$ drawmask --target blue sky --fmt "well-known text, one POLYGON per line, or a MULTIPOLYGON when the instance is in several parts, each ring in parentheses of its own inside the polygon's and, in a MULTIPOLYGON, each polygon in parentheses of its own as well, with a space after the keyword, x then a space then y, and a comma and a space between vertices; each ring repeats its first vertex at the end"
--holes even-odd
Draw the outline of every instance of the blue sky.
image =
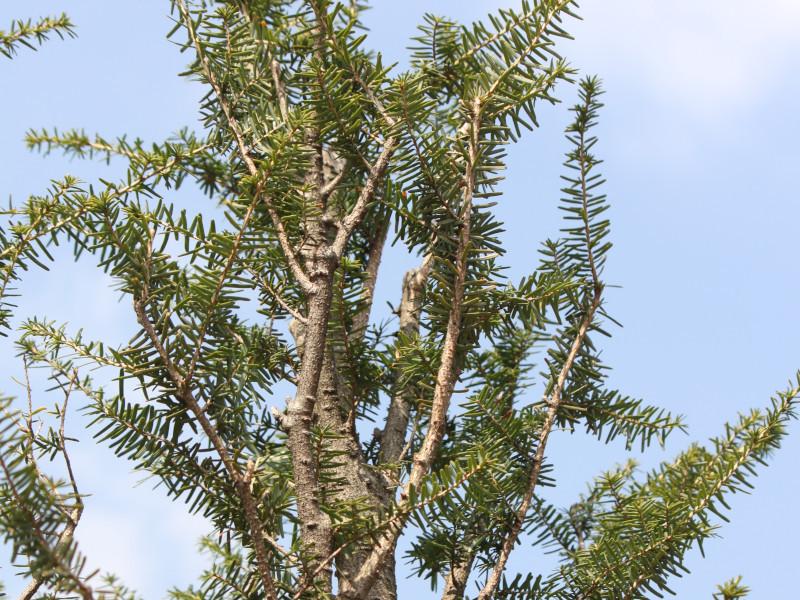
MULTIPOLYGON (((641 461, 651 466, 694 441, 720 434, 723 422, 736 420, 737 412, 760 406, 800 368, 798 301, 800 266, 796 245, 800 197, 794 182, 800 160, 800 121, 797 117, 800 5, 796 0, 762 0, 757 5, 743 0, 608 0, 584 3, 581 22, 567 24, 576 41, 563 44, 562 51, 584 74, 599 74, 607 91, 598 132, 611 208, 613 246, 604 279, 621 287, 608 293, 608 309, 623 325, 604 346, 604 358, 613 368, 610 385, 686 416, 690 435, 673 437, 664 454, 655 449, 641 461)), ((20 202, 30 194, 43 194, 49 180, 70 173, 90 182, 109 177, 107 166, 30 154, 21 140, 28 127, 82 128, 108 137, 123 134, 158 141, 183 126, 197 127, 198 86, 176 77, 188 59, 163 37, 171 27, 166 0, 41 0, 0 5, 0 27, 8 29, 11 19, 66 12, 75 20, 79 39, 50 42, 37 53, 23 51, 15 60, 0 62, 4 93, 0 94, 0 197, 20 202)), ((67 424, 82 441, 72 449, 82 491, 93 493, 77 534, 90 563, 115 572, 148 600, 160 600, 166 587, 187 585, 199 570, 194 545, 206 528, 200 519, 187 517, 148 483, 132 488, 139 479, 102 449, 96 449, 77 418, 67 424)), ((754 599, 778 597, 795 588, 799 525, 793 514, 799 492, 800 427, 794 422, 784 447, 757 479, 755 495, 732 497, 731 523, 721 530, 722 538, 707 544, 705 561, 695 552, 687 565, 693 572, 672 585, 679 597, 710 597, 717 583, 741 573, 754 599)), ((513 280, 536 264, 538 242, 557 235, 560 216, 556 208, 564 145, 562 134, 575 90, 562 88, 563 105, 540 110, 541 129, 529 134, 511 152, 500 213, 507 226, 507 260, 513 280)), ((136 328, 134 316, 87 260, 75 265, 63 254, 49 274, 32 273, 23 281, 20 315, 45 315, 89 336, 125 342, 136 328)), ((426 10, 469 21, 501 6, 516 6, 516 1, 380 1, 367 16, 373 47, 382 51, 386 62, 406 59, 405 45, 426 10)), ((595 474, 628 456, 621 446, 604 447, 564 433, 554 437, 548 451, 559 484, 554 497, 568 505, 595 474)), ((0 348, 0 390, 18 396, 21 365, 5 339, 0 348)), ((400 275, 410 262, 395 250, 382 267, 379 295, 396 301, 400 275)), ((520 548, 511 567, 528 570, 544 564, 538 553, 520 548)), ((433 597, 426 582, 402 583, 401 596, 433 597)), ((203 212, 211 209, 202 198, 184 190, 173 198, 203 212)), ((12 597, 23 586, 4 565, 0 575, 12 597)))

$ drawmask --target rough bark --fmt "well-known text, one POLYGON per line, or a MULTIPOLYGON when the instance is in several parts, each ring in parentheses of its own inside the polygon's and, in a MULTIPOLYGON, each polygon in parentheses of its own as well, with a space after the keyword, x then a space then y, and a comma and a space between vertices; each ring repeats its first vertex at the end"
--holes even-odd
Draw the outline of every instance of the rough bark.
MULTIPOLYGON (((352 405, 352 391, 340 374, 339 369, 347 367, 342 350, 351 332, 356 338, 362 335, 367 322, 357 321, 348 333, 340 327, 331 327, 331 304, 333 293, 333 274, 338 265, 338 256, 330 245, 336 237, 338 217, 334 202, 327 202, 335 191, 324 192, 330 186, 334 186, 346 167, 346 163, 325 148, 319 154, 315 164, 322 174, 322 179, 307 175, 307 182, 313 186, 317 205, 324 211, 318 220, 308 222, 308 238, 301 252, 308 271, 314 274, 313 261, 323 252, 329 252, 330 265, 321 267, 327 278, 320 282, 319 293, 327 295, 327 306, 314 313, 313 296, 309 298, 308 316, 304 325, 295 319, 289 326, 302 360, 301 385, 316 371, 319 376, 310 400, 304 403, 303 425, 296 435, 310 440, 310 426, 316 426, 333 435, 324 441, 324 453, 332 457, 333 466, 321 472, 311 469, 305 474, 314 478, 302 483, 316 501, 311 507, 308 498, 303 498, 304 512, 300 513, 301 498, 298 497, 298 515, 301 519, 301 534, 304 538, 313 540, 314 550, 321 560, 316 561, 312 568, 321 568, 318 581, 330 582, 333 571, 330 561, 325 565, 320 561, 327 559, 335 550, 330 520, 320 509, 320 502, 330 505, 352 503, 365 504, 375 513, 390 503, 393 498, 382 475, 367 464, 354 423, 348 418, 352 405), (318 523, 321 516, 327 521, 320 527, 315 524, 311 538, 306 538, 304 528, 309 529, 306 517, 318 523)), ((340 589, 351 575, 357 573, 371 548, 370 539, 364 538, 337 554, 333 562, 340 589)), ((362 297, 367 306, 360 314, 368 316, 385 234, 385 227, 375 235, 368 260, 368 280, 362 297)), ((393 600, 397 597, 393 556, 384 568, 370 591, 369 598, 393 600)), ((296 426, 288 418, 284 425, 290 433, 290 448, 294 457, 291 429, 296 426)), ((305 457, 314 465, 316 457, 310 454, 305 457)), ((298 386, 296 405, 303 397, 298 386)), ((303 444, 297 444, 299 452, 303 452, 303 444)), ((296 481, 299 490, 302 482, 296 481)))
MULTIPOLYGON (((342 338, 335 338, 328 343, 321 370, 312 418, 313 424, 329 432, 330 437, 326 438, 324 452, 329 455, 331 464, 322 475, 318 473, 320 498, 328 505, 353 503, 364 505, 375 514, 392 501, 393 495, 384 478, 378 471, 368 465, 362 451, 358 434, 348 418, 351 390, 340 374, 337 360, 339 344, 343 343, 342 338)), ((371 549, 370 538, 362 538, 335 557, 336 574, 340 589, 359 571, 371 549)), ((366 597, 375 600, 395 600, 397 596, 395 573, 395 561, 393 555, 386 563, 366 597)), ((290 330, 305 359, 307 334, 305 327, 293 320, 290 330)))
MULTIPOLYGON (((312 573, 333 550, 333 537, 330 517, 320 509, 319 487, 311 438, 311 430, 325 351, 328 320, 331 302, 331 284, 326 280, 319 282, 319 291, 309 297, 309 311, 302 352, 302 365, 295 399, 288 403, 286 416, 282 418, 282 426, 287 432, 295 482, 297 510, 302 538, 309 548, 313 557, 309 562, 312 573)), ((319 573, 318 584, 329 592, 331 588, 332 568, 327 564, 319 573)), ((332 272, 327 277, 328 281, 332 278, 332 272)))
MULTIPOLYGON (((411 488, 419 489, 425 475, 429 472, 445 432, 447 413, 455 384, 462 370, 457 357, 457 344, 461 329, 461 318, 467 267, 467 253, 471 229, 472 205, 476 176, 475 170, 478 156, 478 137, 481 120, 481 101, 478 97, 472 103, 470 130, 469 157, 464 179, 461 213, 459 218, 461 224, 456 252, 456 272, 453 286, 451 304, 447 327, 442 347, 442 354, 436 377, 428 428, 420 448, 414 456, 410 475, 400 493, 400 507, 407 509, 411 488)), ((357 575, 352 580, 352 585, 340 589, 340 596, 348 600, 361 600, 366 597, 377 576, 394 554, 399 536, 410 513, 405 513, 376 540, 375 546, 357 575)))
MULTIPOLYGON (((332 590, 332 568, 327 559, 333 551, 333 530, 330 516, 321 509, 321 499, 316 460, 312 442, 311 427, 319 410, 317 406, 327 346, 328 328, 333 292, 333 281, 339 258, 330 246, 331 237, 335 237, 336 218, 328 209, 328 198, 323 196, 322 191, 326 183, 325 155, 318 127, 309 127, 304 134, 304 142, 313 151, 311 163, 303 178, 309 191, 312 209, 321 211, 319 217, 305 220, 307 240, 298 250, 312 284, 307 296, 307 318, 301 350, 302 360, 295 400, 288 405, 283 425, 288 434, 288 446, 291 453, 301 538, 311 551, 310 572, 315 574, 316 584, 329 594, 332 590)), ((323 57, 321 30, 317 27, 311 30, 315 40, 313 52, 316 59, 322 61, 323 57)))
POLYGON ((457 557, 453 562, 449 573, 446 579, 444 592, 442 596, 442 600, 462 600, 464 595, 475 556, 474 552, 470 552, 467 556, 457 557))
MULTIPOLYGON (((336 352, 328 351, 323 365, 315 414, 315 418, 321 427, 329 428, 337 437, 326 441, 326 451, 331 452, 337 465, 326 475, 335 480, 329 484, 321 483, 322 496, 330 503, 364 503, 376 514, 392 500, 393 496, 381 474, 367 464, 362 452, 358 434, 348 421, 350 390, 339 373, 336 362, 336 352)), ((347 550, 336 557, 336 573, 340 589, 359 571, 371 549, 371 540, 367 536, 352 544, 347 550)), ((390 557, 366 596, 367 600, 393 600, 397 598, 394 557, 390 557)))
MULTIPOLYGON (((332 588, 333 531, 330 517, 321 510, 321 502, 354 501, 365 502, 376 510, 390 503, 383 478, 367 466, 354 425, 349 422, 345 403, 351 396, 339 374, 339 351, 346 339, 331 340, 331 332, 346 336, 340 329, 329 327, 334 273, 356 228, 361 224, 398 143, 396 138, 387 138, 375 163, 369 166, 369 174, 352 209, 344 216, 339 215, 336 203, 329 201, 347 166, 322 146, 319 128, 311 127, 304 133, 304 142, 314 153, 304 179, 309 195, 310 214, 318 213, 305 222, 306 238, 298 252, 312 285, 303 287, 307 298, 307 316, 305 327, 296 327, 296 342, 302 358, 296 398, 287 405, 287 415, 278 417, 288 434, 288 445, 291 452, 301 538, 310 546, 312 557, 308 565, 317 585, 329 592, 332 588), (325 452, 333 452, 337 464, 330 475, 340 483, 335 488, 326 483, 320 486, 310 429, 313 424, 336 433, 334 439, 325 439, 325 452)), ((370 549, 366 538, 334 556, 340 590, 348 586, 347 579, 359 572, 370 549)), ((384 563, 366 597, 393 600, 396 596, 393 557, 384 563)), ((324 62, 326 22, 325 6, 311 1, 317 24, 311 31, 314 42, 313 54, 318 61, 324 62)), ((281 239, 284 251, 289 258, 295 251, 281 239)), ((376 250, 373 267, 376 271, 381 253, 376 250)), ((354 76, 370 96, 371 92, 359 76, 354 76)))

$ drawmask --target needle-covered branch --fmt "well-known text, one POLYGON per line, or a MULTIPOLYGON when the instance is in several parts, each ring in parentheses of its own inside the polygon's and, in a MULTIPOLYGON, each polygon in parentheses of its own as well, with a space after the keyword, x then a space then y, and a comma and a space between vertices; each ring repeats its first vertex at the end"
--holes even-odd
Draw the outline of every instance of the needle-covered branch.
POLYGON ((478 600, 487 600, 492 597, 500 581, 510 554, 517 543, 538 483, 544 459, 547 441, 556 419, 562 400, 562 392, 576 358, 582 349, 586 335, 593 321, 596 312, 600 305, 602 288, 600 286, 584 316, 569 354, 560 372, 551 396, 546 399, 548 409, 546 418, 538 435, 537 451, 533 458, 533 463, 527 479, 527 484, 520 507, 515 514, 511 529, 505 538, 498 558, 486 583, 478 596, 478 600))
MULTIPOLYGON (((208 63, 204 60, 205 54, 203 47, 197 34, 195 22, 192 18, 183 0, 174 0, 195 50, 202 67, 203 74, 216 95, 220 106, 226 118, 235 142, 240 157, 251 176, 258 177, 259 170, 246 144, 244 134, 226 96, 223 92, 222 85, 208 63)), ((275 209, 270 206, 269 213, 288 264, 294 276, 304 290, 309 291, 311 287, 311 282, 308 276, 303 270, 290 242, 281 217, 275 209)))
POLYGON ((13 22, 8 32, 0 30, 0 53, 11 59, 17 52, 20 46, 24 46, 32 50, 38 50, 35 44, 42 45, 53 33, 62 39, 68 37, 72 38, 76 37, 73 23, 65 13, 58 17, 44 17, 35 23, 30 19, 26 21, 18 20, 13 22))
MULTIPOLYGON (((475 187, 482 107, 478 99, 471 104, 468 161, 465 168, 463 196, 460 218, 459 239, 456 254, 456 271, 450 312, 433 394, 433 401, 428 428, 421 447, 414 457, 411 473, 400 494, 401 503, 407 503, 413 490, 418 490, 425 475, 429 472, 439 446, 444 435, 448 409, 455 385, 462 367, 457 360, 457 343, 462 330, 461 315, 467 269, 467 254, 469 247, 472 218, 472 203, 475 187)), ((365 597, 379 571, 395 547, 404 524, 402 520, 397 526, 391 528, 382 536, 357 575, 352 579, 352 589, 341 590, 343 598, 358 600, 365 597)))
MULTIPOLYGON (((249 461, 244 474, 230 454, 228 446, 195 398, 191 386, 191 365, 186 376, 180 374, 164 346, 149 317, 147 310, 147 302, 150 295, 148 279, 146 275, 139 298, 134 300, 134 309, 138 321, 163 361, 173 385, 175 394, 186 406, 197 421, 219 456, 232 482, 237 495, 242 504, 244 515, 250 529, 252 543, 258 562, 258 569, 267 600, 276 600, 277 596, 271 570, 269 553, 264 546, 265 537, 254 499, 251 492, 251 485, 254 463, 249 461)), ((144 265, 145 275, 150 273, 153 239, 151 234, 145 254, 144 265)), ((194 356, 191 364, 197 364, 194 356)))

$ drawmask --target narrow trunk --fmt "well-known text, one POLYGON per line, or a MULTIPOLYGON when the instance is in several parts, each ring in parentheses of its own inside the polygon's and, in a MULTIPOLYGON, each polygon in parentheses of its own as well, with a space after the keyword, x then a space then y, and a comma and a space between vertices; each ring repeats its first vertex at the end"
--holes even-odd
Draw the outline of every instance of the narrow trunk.
MULTIPOLYGON (((386 481, 377 470, 368 465, 362 452, 358 434, 348 421, 350 390, 338 371, 335 352, 331 350, 329 344, 322 368, 317 399, 314 412, 314 420, 321 428, 328 429, 333 436, 326 440, 325 448, 332 456, 332 466, 320 474, 322 496, 328 504, 365 504, 372 513, 377 513, 392 500, 393 495, 387 488, 386 481)), ((358 573, 372 547, 370 538, 365 537, 356 541, 334 561, 340 590, 345 586, 343 582, 358 573)), ((390 557, 365 599, 368 600, 395 600, 397 596, 394 557, 390 557)))
POLYGON ((442 596, 442 600, 462 600, 465 592, 475 555, 471 552, 469 555, 455 560, 451 565, 451 569, 447 577, 444 592, 442 596))
MULTIPOLYGON (((331 302, 331 285, 325 285, 323 281, 319 291, 310 297, 308 325, 302 336, 302 368, 294 401, 288 403, 286 416, 283 423, 288 435, 288 446, 291 452, 297 501, 297 510, 302 538, 316 557, 308 563, 313 573, 321 559, 328 557, 333 552, 333 537, 330 517, 321 510, 318 477, 315 467, 315 457, 311 440, 311 430, 325 353, 328 320, 331 302)), ((319 572, 318 582, 327 592, 331 590, 332 568, 328 565, 319 572)))

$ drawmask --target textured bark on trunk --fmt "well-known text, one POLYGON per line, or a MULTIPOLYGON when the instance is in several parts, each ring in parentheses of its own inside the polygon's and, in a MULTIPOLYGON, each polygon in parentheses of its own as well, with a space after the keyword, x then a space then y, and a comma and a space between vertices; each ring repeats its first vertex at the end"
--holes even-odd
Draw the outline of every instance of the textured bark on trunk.
POLYGON ((462 600, 464 596, 465 591, 472 568, 472 564, 474 560, 474 553, 470 553, 468 556, 455 560, 452 565, 446 580, 444 592, 442 596, 442 600, 462 600))
MULTIPOLYGON (((315 469, 315 458, 311 442, 311 430, 324 361, 328 319, 331 301, 331 287, 323 283, 321 291, 310 298, 308 327, 304 329, 302 337, 302 368, 295 399, 287 404, 287 412, 282 424, 288 435, 288 444, 291 454, 297 494, 297 510, 302 538, 316 558, 310 561, 312 572, 319 565, 320 561, 331 554, 333 550, 332 524, 329 516, 320 508, 318 476, 315 469)), ((331 591, 332 571, 330 565, 325 565, 317 576, 318 584, 327 591, 331 591)))
MULTIPOLYGON (((326 449, 335 454, 334 460, 337 465, 327 474, 337 481, 321 485, 322 496, 329 502, 365 502, 376 513, 391 500, 392 496, 387 488, 386 481, 380 472, 368 465, 362 451, 358 434, 348 421, 350 389, 337 370, 336 353, 329 347, 323 366, 314 418, 319 425, 330 429, 337 437, 326 441, 326 449)), ((348 579, 359 571, 371 547, 371 541, 366 537, 353 543, 351 547, 336 558, 336 575, 339 581, 339 588, 343 587, 343 579, 348 579)), ((395 600, 397 596, 393 557, 383 569, 366 598, 377 600, 395 600)))

